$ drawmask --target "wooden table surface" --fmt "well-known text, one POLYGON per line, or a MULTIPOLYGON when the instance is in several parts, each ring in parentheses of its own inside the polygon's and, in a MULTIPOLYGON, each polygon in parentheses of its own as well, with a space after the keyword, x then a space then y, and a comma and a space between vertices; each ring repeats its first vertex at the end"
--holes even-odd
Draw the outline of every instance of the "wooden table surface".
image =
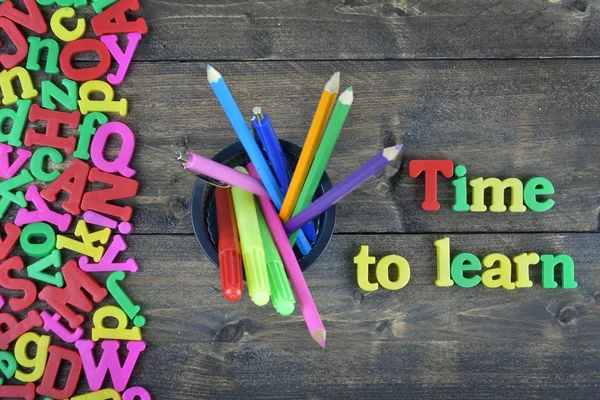
POLYGON ((149 344, 130 382, 148 387, 154 399, 180 400, 273 398, 296 399, 564 399, 596 399, 600 397, 600 61, 600 0, 313 0, 307 1, 143 0, 142 13, 151 28, 119 93, 131 102, 130 115, 125 119, 137 135, 137 153, 133 164, 141 183, 134 219, 136 233, 128 243, 142 270, 128 279, 128 293, 140 303, 148 320, 144 335, 149 344), (383 147, 399 142, 406 146, 401 171, 388 182, 389 193, 374 195, 375 183, 368 183, 339 203, 334 237, 325 252, 305 275, 328 332, 325 352, 311 340, 299 311, 285 319, 270 306, 258 308, 247 297, 233 305, 222 298, 218 272, 197 245, 191 227, 190 203, 194 180, 172 160, 175 150, 191 150, 210 157, 237 139, 205 79, 205 62, 209 62, 222 73, 245 115, 257 104, 269 113, 279 137, 302 145, 322 87, 333 72, 342 71, 341 87, 354 86, 355 101, 327 170, 335 183, 383 147), (449 210, 454 198, 448 183, 440 181, 441 210, 431 214, 420 209, 424 181, 406 176, 410 159, 446 158, 468 166, 468 177, 546 177, 556 186, 555 207, 544 213, 456 213, 449 210), (523 252, 572 255, 579 286, 573 290, 541 288, 539 269, 532 269, 533 289, 437 288, 434 239, 451 238, 453 255, 464 250, 480 257, 496 251, 512 257, 523 252), (412 279, 401 291, 361 292, 352 260, 364 243, 370 246, 372 255, 401 254, 410 262, 412 279))

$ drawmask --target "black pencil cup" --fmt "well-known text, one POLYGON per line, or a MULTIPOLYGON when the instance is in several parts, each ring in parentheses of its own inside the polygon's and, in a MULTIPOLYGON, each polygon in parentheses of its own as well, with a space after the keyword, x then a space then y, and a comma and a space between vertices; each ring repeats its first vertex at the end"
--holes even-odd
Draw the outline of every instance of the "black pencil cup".
MULTIPOLYGON (((200 246, 207 256, 215 265, 219 266, 217 241, 218 237, 217 227, 215 197, 215 187, 199 179, 196 183, 192 195, 191 210, 192 224, 195 236, 200 246)), ((294 250, 300 266, 303 271, 309 267, 322 254, 332 237, 334 229, 336 214, 334 205, 314 220, 317 236, 317 240, 313 245, 310 253, 304 256, 295 248, 294 250)), ((240 141, 236 142, 222 150, 211 159, 231 167, 244 166, 250 161, 240 141)), ((301 152, 301 148, 293 143, 281 140, 281 144, 291 166, 295 167, 301 152)), ((331 182, 325 172, 317 189, 316 198, 332 188, 331 182)))

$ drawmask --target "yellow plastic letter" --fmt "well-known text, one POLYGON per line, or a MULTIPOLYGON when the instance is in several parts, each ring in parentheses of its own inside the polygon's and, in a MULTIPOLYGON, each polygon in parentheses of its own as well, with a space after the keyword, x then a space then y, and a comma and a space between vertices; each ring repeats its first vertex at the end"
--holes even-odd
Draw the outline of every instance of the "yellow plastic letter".
POLYGON ((121 395, 113 389, 103 389, 98 391, 77 396, 71 398, 70 400, 122 400, 121 395))
POLYGON ((104 306, 96 311, 93 317, 92 340, 97 341, 100 339, 112 339, 132 341, 133 340, 137 341, 142 339, 141 331, 139 327, 134 327, 130 329, 127 329, 129 319, 124 311, 118 307, 114 306, 104 306), (117 322, 117 328, 109 328, 105 327, 104 322, 107 318, 114 318, 117 322))
POLYGON ((533 282, 529 279, 530 273, 529 266, 539 263, 540 259, 539 255, 536 253, 523 253, 514 257, 513 260, 516 266, 516 279, 515 284, 516 288, 528 288, 533 286, 533 282))
POLYGON ((86 115, 91 112, 118 113, 123 117, 127 115, 128 111, 128 101, 124 98, 118 101, 113 101, 114 97, 114 91, 111 85, 106 82, 97 80, 92 80, 81 85, 79 92, 80 97, 79 104, 80 110, 83 115, 86 115), (101 93, 105 96, 103 100, 91 100, 89 96, 93 93, 101 93))
POLYGON ((519 179, 513 178, 504 179, 502 182, 497 178, 488 178, 484 180, 483 178, 478 178, 469 181, 472 188, 472 204, 470 208, 471 212, 484 212, 488 209, 484 203, 484 192, 486 188, 490 187, 492 191, 492 203, 488 210, 492 212, 505 212, 507 208, 504 203, 504 195, 507 188, 511 187, 511 204, 508 211, 515 212, 525 212, 526 208, 523 202, 523 184, 519 179))
POLYGON ((17 370, 14 377, 21 382, 34 382, 42 378, 45 370, 50 342, 50 336, 46 335, 41 336, 32 332, 28 332, 19 337, 16 343, 14 352, 17 362, 22 366, 28 368, 33 368, 33 372, 27 373, 17 370), (37 348, 35 358, 29 358, 27 354, 27 348, 30 343, 36 343, 37 348))
POLYGON ((15 104, 19 98, 15 93, 13 82, 15 78, 18 78, 22 89, 21 98, 24 99, 32 99, 38 96, 38 91, 34 88, 30 74, 25 68, 18 66, 11 69, 0 72, 0 90, 3 96, 2 103, 3 105, 7 106, 15 104))
POLYGON ((490 268, 483 273, 481 279, 484 286, 491 288, 497 288, 501 286, 506 289, 515 289, 515 284, 511 281, 512 269, 512 265, 510 259, 505 255, 498 253, 492 253, 483 258, 482 263, 486 268, 490 268), (497 261, 500 267, 492 268, 497 261))
POLYGON ((437 250, 437 278, 434 284, 439 287, 447 287, 451 286, 455 283, 451 278, 450 250, 450 238, 443 238, 433 242, 437 250))
POLYGON ((78 18, 76 27, 72 30, 66 29, 62 23, 62 20, 66 18, 73 18, 76 14, 74 9, 70 7, 64 7, 59 9, 52 15, 50 23, 52 32, 61 40, 65 42, 71 42, 80 38, 84 35, 86 28, 86 22, 84 18, 78 18))
POLYGON ((61 235, 57 235, 56 242, 56 248, 61 249, 65 248, 89 256, 96 262, 100 261, 104 252, 104 246, 94 246, 94 243, 99 242, 102 244, 107 244, 111 233, 110 227, 102 230, 91 233, 88 230, 86 222, 82 219, 78 223, 75 230, 75 235, 81 237, 82 241, 75 240, 71 238, 61 235))
POLYGON ((391 290, 397 290, 403 288, 408 282, 410 278, 410 268, 406 259, 398 255, 393 254, 383 257, 378 263, 376 269, 376 274, 378 282, 386 289, 391 290), (392 264, 396 265, 398 272, 398 278, 394 281, 389 280, 389 268, 392 264))
POLYGON ((368 245, 362 245, 359 254, 355 256, 353 260, 357 267, 357 279, 359 287, 363 290, 368 291, 376 291, 379 287, 378 283, 373 283, 369 281, 369 266, 375 263, 376 261, 375 257, 369 256, 369 249, 368 245))

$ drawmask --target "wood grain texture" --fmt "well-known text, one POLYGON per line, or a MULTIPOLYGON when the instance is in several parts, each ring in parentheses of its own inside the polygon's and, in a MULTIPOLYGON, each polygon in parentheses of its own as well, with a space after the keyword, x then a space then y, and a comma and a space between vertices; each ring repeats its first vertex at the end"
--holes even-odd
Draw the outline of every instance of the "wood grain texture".
MULTIPOLYGON (((600 205, 600 163, 596 160, 600 150, 599 109, 600 65, 593 60, 510 61, 254 62, 214 64, 225 77, 242 111, 249 117, 252 107, 259 105, 270 115, 279 137, 298 144, 303 144, 322 87, 333 71, 342 71, 342 87, 353 85, 356 99, 327 169, 333 182, 338 182, 384 147, 397 143, 404 143, 403 169, 392 180, 368 182, 339 203, 336 231, 344 233, 411 232, 598 232, 600 205), (556 206, 546 213, 456 213, 451 211, 453 193, 449 180, 439 178, 441 210, 432 214, 419 208, 424 194, 423 180, 407 178, 407 164, 410 159, 448 158, 468 167, 468 177, 515 177, 526 180, 534 176, 544 176, 554 184, 556 206), (387 184, 390 190, 381 196, 373 193, 379 184, 387 184)), ((194 178, 183 171, 173 158, 174 151, 189 149, 210 158, 237 138, 205 79, 205 63, 135 63, 125 85, 119 88, 119 94, 130 101, 131 109, 126 121, 136 133, 138 149, 133 163, 141 183, 134 220, 137 233, 192 233, 189 210, 194 178)))
POLYGON ((143 2, 142 13, 151 28, 151 33, 141 46, 136 59, 145 61, 160 60, 339 59, 484 58, 597 56, 600 42, 599 5, 595 0, 513 0, 492 2, 487 0, 338 0, 310 1, 276 0, 239 2, 218 0, 205 1, 185 0, 171 1, 149 0, 143 2))
POLYGON ((492 252, 500 252, 511 257, 524 251, 570 254, 575 261, 578 289, 541 289, 539 269, 532 268, 533 288, 510 291, 478 287, 467 289, 457 287, 441 288, 435 287, 436 265, 433 241, 444 235, 336 235, 323 255, 305 274, 328 333, 327 350, 323 351, 310 340, 299 310, 288 318, 279 316, 270 305, 259 308, 251 303, 246 292, 240 303, 229 303, 221 296, 218 272, 197 246, 191 235, 160 235, 131 237, 129 252, 136 254, 142 270, 126 278, 127 290, 133 298, 142 300, 143 312, 148 318, 145 337, 149 351, 142 355, 135 381, 151 390, 154 398, 175 400, 248 398, 335 399, 422 398, 469 399, 520 398, 548 399, 563 398, 596 399, 597 365, 600 303, 597 248, 600 244, 600 234, 554 234, 450 234, 452 254, 468 250, 480 257, 492 252), (412 277, 407 286, 399 291, 380 290, 368 293, 357 288, 353 259, 362 244, 368 244, 376 258, 392 253, 403 255, 410 263, 412 277))

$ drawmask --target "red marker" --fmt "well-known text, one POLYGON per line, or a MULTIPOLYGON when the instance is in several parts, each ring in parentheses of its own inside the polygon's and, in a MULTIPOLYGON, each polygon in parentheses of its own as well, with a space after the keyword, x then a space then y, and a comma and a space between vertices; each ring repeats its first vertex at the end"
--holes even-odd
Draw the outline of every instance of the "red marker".
POLYGON ((222 289, 222 293, 227 300, 234 302, 238 301, 241 297, 243 290, 242 267, 242 260, 240 248, 239 236, 236 222, 232 196, 230 188, 216 188, 215 191, 217 214, 218 238, 218 247, 222 289))

